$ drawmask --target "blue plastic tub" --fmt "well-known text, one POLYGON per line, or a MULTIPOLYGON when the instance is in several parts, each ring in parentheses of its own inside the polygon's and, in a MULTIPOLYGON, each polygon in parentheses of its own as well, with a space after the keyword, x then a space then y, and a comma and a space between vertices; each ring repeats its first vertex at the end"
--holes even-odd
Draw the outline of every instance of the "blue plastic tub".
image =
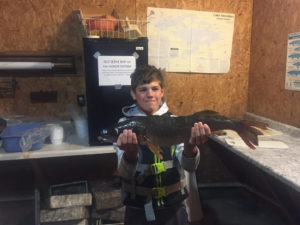
MULTIPOLYGON (((44 125, 44 123, 21 123, 23 124, 11 125, 6 127, 0 135, 2 139, 2 143, 3 147, 6 152, 21 152, 22 150, 20 146, 20 141, 23 132, 28 130, 31 129, 44 125)), ((44 138, 41 138, 39 141, 33 144, 31 150, 37 150, 41 148, 43 146, 44 142, 44 138)))

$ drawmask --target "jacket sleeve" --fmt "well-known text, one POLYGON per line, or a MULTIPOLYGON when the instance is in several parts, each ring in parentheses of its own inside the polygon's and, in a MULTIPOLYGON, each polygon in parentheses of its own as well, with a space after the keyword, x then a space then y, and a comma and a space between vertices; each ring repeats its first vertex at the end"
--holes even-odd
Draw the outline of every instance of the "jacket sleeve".
POLYGON ((183 152, 184 150, 184 144, 181 144, 177 145, 175 152, 177 158, 181 164, 182 168, 187 171, 190 172, 192 172, 196 170, 199 164, 200 160, 200 152, 198 148, 197 149, 197 153, 195 157, 188 157, 184 156, 183 152))
POLYGON ((123 156, 124 151, 122 151, 114 142, 114 144, 113 146, 116 151, 117 156, 118 160, 118 170, 121 177, 126 180, 131 180, 134 176, 136 172, 137 167, 137 163, 133 164, 126 161, 123 156))

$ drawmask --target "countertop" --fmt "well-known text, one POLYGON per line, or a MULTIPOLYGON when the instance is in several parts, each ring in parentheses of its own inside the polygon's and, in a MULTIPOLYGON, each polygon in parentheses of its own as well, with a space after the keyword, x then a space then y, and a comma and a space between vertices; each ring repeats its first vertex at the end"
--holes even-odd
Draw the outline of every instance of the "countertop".
POLYGON ((41 149, 32 151, 22 152, 8 153, 0 146, 0 161, 20 160, 33 159, 43 158, 60 157, 71 156, 101 154, 107 154, 116 153, 112 145, 98 146, 89 146, 88 142, 88 138, 78 138, 73 127, 68 122, 59 123, 64 127, 64 138, 63 143, 55 145, 50 143, 50 142, 47 138, 45 143, 41 149))
MULTIPOLYGON (((300 192, 300 129, 265 118, 250 113, 246 113, 245 117, 248 118, 268 123, 270 128, 279 131, 277 135, 269 136, 263 136, 259 137, 259 141, 279 141, 285 143, 288 147, 283 149, 279 148, 267 148, 257 147, 256 150, 252 150, 248 147, 238 147, 227 144, 224 140, 225 136, 212 136, 212 139, 226 147, 230 151, 234 152, 268 173, 276 177, 300 192)), ((0 161, 21 160, 40 158, 61 157, 68 156, 100 154, 108 154, 115 153, 112 145, 104 146, 89 146, 87 140, 88 139, 79 139, 74 133, 66 132, 66 136, 63 143, 58 145, 46 144, 39 150, 26 152, 10 153, 6 153, 3 148, 0 148, 0 161)))
POLYGON ((252 119, 264 122, 268 124, 271 129, 275 130, 277 134, 269 136, 259 136, 259 141, 277 141, 282 142, 287 145, 287 148, 278 148, 274 147, 270 148, 262 147, 257 146, 256 150, 251 150, 248 146, 240 147, 232 146, 226 143, 224 140, 227 136, 217 136, 211 137, 216 141, 224 146, 229 150, 239 155, 263 170, 281 180, 288 185, 299 192, 300 192, 300 129, 295 127, 284 124, 262 117, 250 113, 246 113, 245 117, 248 119, 252 119))

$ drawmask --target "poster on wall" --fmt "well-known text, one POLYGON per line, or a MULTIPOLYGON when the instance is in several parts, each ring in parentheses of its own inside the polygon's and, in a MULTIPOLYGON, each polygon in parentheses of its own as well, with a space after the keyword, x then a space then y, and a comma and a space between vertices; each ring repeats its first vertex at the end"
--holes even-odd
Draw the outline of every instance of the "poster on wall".
POLYGON ((298 33, 292 33, 288 35, 287 54, 286 69, 285 84, 285 88, 289 90, 295 90, 300 91, 300 32, 296 32, 298 33))
POLYGON ((204 73, 227 73, 230 69, 230 62, 234 27, 235 15, 229 13, 211 12, 187 10, 147 7, 147 35, 149 40, 148 51, 149 64, 166 69, 167 72, 181 72, 204 73))

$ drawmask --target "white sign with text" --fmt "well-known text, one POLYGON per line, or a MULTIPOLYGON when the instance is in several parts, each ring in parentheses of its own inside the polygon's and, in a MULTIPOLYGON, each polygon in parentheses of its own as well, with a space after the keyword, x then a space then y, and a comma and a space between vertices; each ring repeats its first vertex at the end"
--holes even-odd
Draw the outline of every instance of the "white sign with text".
POLYGON ((136 60, 134 56, 98 56, 98 70, 99 86, 109 86, 130 85, 131 81, 130 76, 134 71, 136 67, 136 60))

